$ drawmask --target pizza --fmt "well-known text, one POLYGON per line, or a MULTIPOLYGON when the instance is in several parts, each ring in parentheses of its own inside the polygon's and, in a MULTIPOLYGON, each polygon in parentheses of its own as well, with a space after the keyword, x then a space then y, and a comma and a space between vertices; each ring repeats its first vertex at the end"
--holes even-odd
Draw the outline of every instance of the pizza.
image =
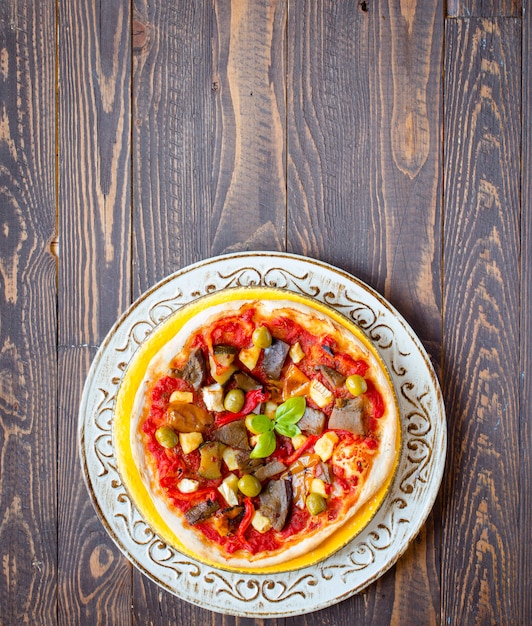
POLYGON ((136 393, 131 416, 130 441, 132 458, 156 510, 181 543, 198 558, 229 568, 269 567, 289 562, 318 548, 337 530, 352 522, 360 510, 390 479, 397 459, 399 430, 397 405, 391 381, 376 351, 346 324, 300 300, 240 299, 206 307, 189 319, 150 360, 136 393))

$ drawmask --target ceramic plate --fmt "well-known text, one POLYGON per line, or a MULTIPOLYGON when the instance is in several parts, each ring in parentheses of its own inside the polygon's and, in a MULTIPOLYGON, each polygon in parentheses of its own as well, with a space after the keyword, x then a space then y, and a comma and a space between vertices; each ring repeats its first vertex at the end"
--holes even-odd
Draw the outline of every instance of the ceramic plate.
POLYGON ((80 407, 79 440, 82 467, 87 486, 98 515, 112 538, 128 559, 142 572, 162 587, 189 602, 214 611, 241 616, 272 618, 298 615, 323 608, 354 595, 373 582, 393 565, 419 532, 433 505, 442 479, 446 447, 446 424, 441 392, 428 356, 410 327, 389 303, 365 284, 339 269, 318 261, 285 253, 259 252, 233 254, 206 260, 188 267, 163 280, 137 300, 114 326, 100 347, 87 378, 80 407), (373 343, 388 367, 395 387, 401 415, 402 445, 398 468, 386 498, 367 526, 345 547, 316 565, 288 572, 262 574, 225 571, 183 555, 163 541, 142 518, 121 481, 116 464, 112 437, 115 400, 126 369, 141 344, 165 319, 186 304, 206 295, 224 289, 251 286, 276 287, 309 296, 332 307, 353 321, 373 343))

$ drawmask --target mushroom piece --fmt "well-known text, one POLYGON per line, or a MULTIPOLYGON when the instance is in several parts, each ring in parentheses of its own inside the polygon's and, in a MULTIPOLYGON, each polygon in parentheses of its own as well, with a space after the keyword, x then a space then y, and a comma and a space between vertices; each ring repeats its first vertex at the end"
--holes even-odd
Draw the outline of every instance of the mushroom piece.
POLYGON ((292 501, 292 490, 291 479, 284 479, 270 480, 259 496, 260 502, 260 513, 269 519, 274 529, 280 532, 285 525, 290 512, 292 501))
POLYGON ((333 388, 340 387, 345 383, 346 377, 336 370, 332 368, 325 365, 318 365, 315 369, 321 372, 325 379, 333 388))
POLYGON ((324 429, 326 416, 322 411, 307 406, 303 415, 297 424, 301 431, 313 435, 320 435, 324 429))
POLYGON ((363 397, 361 396, 347 400, 342 400, 338 401, 332 411, 328 425, 330 429, 347 430, 357 435, 365 435, 366 431, 365 418, 365 402, 363 397))
POLYGON ((185 517, 189 524, 194 525, 209 518, 217 512, 220 507, 218 503, 209 499, 192 507, 185 513, 185 517))
POLYGON ((268 377, 273 380, 279 380, 283 365, 290 349, 290 345, 279 339, 274 339, 270 347, 264 349, 264 354, 263 365, 264 371, 268 377))
POLYGON ((213 434, 213 437, 218 441, 233 448, 238 448, 244 450, 250 450, 250 448, 247 431, 244 420, 239 420, 229 423, 216 429, 213 434))
POLYGON ((206 373, 206 365, 205 358, 201 349, 197 348, 192 351, 183 367, 179 368, 171 368, 169 374, 174 377, 180 378, 190 383, 196 391, 200 388, 205 377, 206 373))
POLYGON ((175 430, 181 433, 200 432, 204 432, 213 422, 213 416, 207 411, 198 406, 191 404, 178 402, 169 404, 167 412, 167 421, 175 430))
POLYGON ((261 482, 283 472, 287 468, 281 461, 274 460, 252 471, 253 475, 261 482))
POLYGON ((262 387, 261 383, 251 376, 243 371, 239 370, 233 376, 235 382, 238 388, 242 389, 243 391, 247 392, 252 390, 261 389, 262 387))

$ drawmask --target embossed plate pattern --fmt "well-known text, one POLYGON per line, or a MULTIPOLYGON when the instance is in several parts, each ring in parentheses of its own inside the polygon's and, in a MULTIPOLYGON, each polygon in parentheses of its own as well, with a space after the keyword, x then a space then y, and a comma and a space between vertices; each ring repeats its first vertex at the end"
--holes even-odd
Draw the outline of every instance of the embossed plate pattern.
POLYGON ((162 587, 189 602, 219 612, 242 616, 269 618, 299 615, 323 608, 356 594, 373 582, 393 565, 416 536, 432 508, 443 474, 446 445, 446 424, 442 398, 437 379, 425 350, 407 323, 387 301, 359 280, 337 268, 318 261, 286 253, 259 252, 231 254, 206 260, 179 271, 162 281, 137 300, 114 326, 102 344, 90 369, 81 401, 79 423, 79 442, 82 468, 89 492, 100 519, 119 548, 136 567, 162 587), (316 566, 279 574, 248 574, 217 569, 185 556, 163 542, 143 520, 122 484, 114 459, 112 425, 115 400, 124 372, 140 344, 166 318, 184 305, 205 295, 228 287, 259 286, 283 288, 312 297, 333 307, 355 322, 375 344, 388 367, 397 393, 402 423, 402 450, 394 481, 381 507, 363 531, 344 548, 316 566))

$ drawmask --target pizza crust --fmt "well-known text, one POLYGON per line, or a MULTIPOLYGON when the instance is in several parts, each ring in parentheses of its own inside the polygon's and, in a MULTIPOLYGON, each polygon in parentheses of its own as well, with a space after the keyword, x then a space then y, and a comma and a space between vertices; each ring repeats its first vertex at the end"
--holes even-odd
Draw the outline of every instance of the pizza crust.
POLYGON ((303 538, 291 539, 288 544, 274 552, 253 554, 241 550, 228 557, 217 543, 210 542, 187 524, 183 513, 169 505, 157 483, 155 466, 147 459, 145 451, 145 436, 140 428, 150 409, 145 399, 155 382, 165 375, 173 358, 182 351, 191 335, 207 324, 212 324, 222 316, 237 313, 251 302, 244 300, 237 300, 209 307, 185 323, 179 331, 149 362, 144 379, 135 396, 131 425, 131 446, 133 458, 145 486, 159 514, 182 544, 201 560, 232 568, 269 567, 285 563, 313 551, 329 537, 355 517, 362 507, 377 493, 393 472, 397 457, 398 413, 395 397, 390 381, 380 362, 364 343, 342 326, 315 310, 299 302, 272 300, 266 300, 252 303, 265 314, 288 314, 306 328, 312 318, 311 332, 315 334, 333 334, 345 352, 359 354, 370 364, 372 375, 385 402, 385 414, 378 420, 381 427, 381 438, 379 448, 374 458, 372 468, 356 502, 335 521, 303 538))

